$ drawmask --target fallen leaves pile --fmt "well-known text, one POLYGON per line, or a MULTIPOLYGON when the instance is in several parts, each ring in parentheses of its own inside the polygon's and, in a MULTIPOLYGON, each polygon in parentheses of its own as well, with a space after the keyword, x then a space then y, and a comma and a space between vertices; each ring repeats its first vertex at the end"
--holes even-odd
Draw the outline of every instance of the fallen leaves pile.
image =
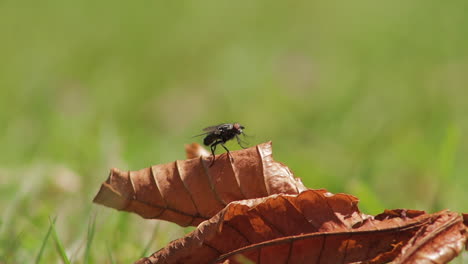
POLYGON ((333 194, 325 190, 309 190, 292 173, 287 166, 273 160, 271 141, 247 149, 231 152, 231 157, 226 154, 217 155, 215 164, 210 168, 211 158, 208 152, 196 143, 186 147, 187 160, 158 165, 137 171, 123 171, 112 169, 108 178, 102 185, 93 202, 117 209, 135 213, 145 218, 166 220, 185 226, 198 226, 195 230, 184 237, 174 241, 150 256, 134 262, 139 264, 202 263, 257 263, 261 264, 290 263, 398 263, 447 263, 460 254, 466 244, 468 236, 468 214, 460 214, 446 210, 431 214, 422 211, 402 209, 387 210, 376 216, 362 214, 357 207, 358 199, 350 194, 333 194))

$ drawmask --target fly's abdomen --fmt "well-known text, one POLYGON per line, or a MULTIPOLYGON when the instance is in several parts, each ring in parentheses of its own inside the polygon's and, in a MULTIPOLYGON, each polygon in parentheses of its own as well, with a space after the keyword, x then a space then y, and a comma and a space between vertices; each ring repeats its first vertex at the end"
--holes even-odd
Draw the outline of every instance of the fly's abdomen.
POLYGON ((218 136, 214 134, 211 134, 207 135, 204 139, 203 144, 204 142, 204 145, 208 146, 212 144, 215 140, 216 142, 217 137, 218 136))

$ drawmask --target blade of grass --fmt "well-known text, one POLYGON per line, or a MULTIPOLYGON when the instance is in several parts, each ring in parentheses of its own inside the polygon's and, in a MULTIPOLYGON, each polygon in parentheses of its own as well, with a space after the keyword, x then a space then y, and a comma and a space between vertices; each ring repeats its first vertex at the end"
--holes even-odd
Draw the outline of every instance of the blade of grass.
POLYGON ((52 235, 55 241, 57 251, 65 264, 71 264, 71 263, 66 253, 63 245, 59 239, 55 228, 55 222, 50 219, 50 221, 52 229, 52 235))
POLYGON ((159 226, 159 221, 155 226, 153 230, 152 236, 151 237, 147 243, 145 247, 140 256, 140 258, 146 257, 149 250, 151 246, 151 245, 155 239, 158 232, 159 226))
POLYGON ((85 252, 85 257, 84 262, 85 264, 89 263, 90 259, 90 255, 91 245, 94 237, 96 220, 96 216, 94 215, 93 214, 89 220, 88 226, 87 241, 85 252))
POLYGON ((239 256, 236 256, 235 260, 243 264, 254 264, 254 262, 246 257, 242 255, 237 255, 239 256))
POLYGON ((43 254, 44 250, 48 240, 53 228, 53 224, 55 224, 56 218, 55 216, 51 224, 50 224, 47 232, 46 235, 43 240, 42 243, 40 250, 36 258, 35 262, 36 264, 40 263, 41 258, 43 254))
POLYGON ((109 261, 111 264, 115 264, 115 262, 113 258, 111 249, 110 248, 108 243, 106 243, 106 248, 109 259, 109 261))

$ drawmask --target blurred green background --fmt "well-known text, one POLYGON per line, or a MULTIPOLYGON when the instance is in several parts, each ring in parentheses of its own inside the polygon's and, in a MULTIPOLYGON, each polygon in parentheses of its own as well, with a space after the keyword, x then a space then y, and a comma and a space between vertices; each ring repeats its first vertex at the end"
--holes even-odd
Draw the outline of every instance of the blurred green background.
MULTIPOLYGON (((362 212, 376 214, 387 208, 412 208, 432 212, 446 208, 467 212, 468 130, 468 2, 463 0, 369 1, 136 1, 0 0, 0 263, 35 263, 50 225, 48 217, 56 217, 57 238, 73 263, 129 263, 160 248, 189 230, 165 222, 151 221, 90 203, 112 167, 133 170, 185 158, 184 144, 191 143, 204 126, 236 121, 244 124, 250 145, 273 140, 275 159, 284 163, 310 188, 325 188, 332 192, 347 192, 360 197, 362 212), (96 217, 93 244, 88 243, 88 224, 96 217)), ((59 252, 51 235, 44 249, 40 263, 57 263, 59 252)), ((240 148, 231 142, 231 150, 240 148)))

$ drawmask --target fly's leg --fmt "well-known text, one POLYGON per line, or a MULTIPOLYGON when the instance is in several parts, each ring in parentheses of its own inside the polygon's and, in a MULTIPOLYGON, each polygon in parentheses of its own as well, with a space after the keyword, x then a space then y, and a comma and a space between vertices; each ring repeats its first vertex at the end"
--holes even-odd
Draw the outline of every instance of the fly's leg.
POLYGON ((223 142, 220 142, 221 146, 227 151, 227 154, 230 158, 231 162, 235 161, 234 160, 234 159, 231 154, 229 150, 229 148, 228 150, 226 146, 225 146, 223 142))
POLYGON ((211 146, 212 160, 209 166, 210 167, 214 164, 215 158, 215 156, 216 144, 212 144, 211 146))
POLYGON ((216 148, 219 143, 222 143, 219 141, 217 141, 213 143, 210 148, 211 148, 212 158, 212 160, 209 166, 209 167, 213 166, 213 165, 215 161, 215 154, 216 148))
POLYGON ((240 146, 244 149, 248 148, 246 146, 245 148, 242 144, 246 142, 242 141, 238 135, 235 136, 237 141, 239 145, 240 146))

